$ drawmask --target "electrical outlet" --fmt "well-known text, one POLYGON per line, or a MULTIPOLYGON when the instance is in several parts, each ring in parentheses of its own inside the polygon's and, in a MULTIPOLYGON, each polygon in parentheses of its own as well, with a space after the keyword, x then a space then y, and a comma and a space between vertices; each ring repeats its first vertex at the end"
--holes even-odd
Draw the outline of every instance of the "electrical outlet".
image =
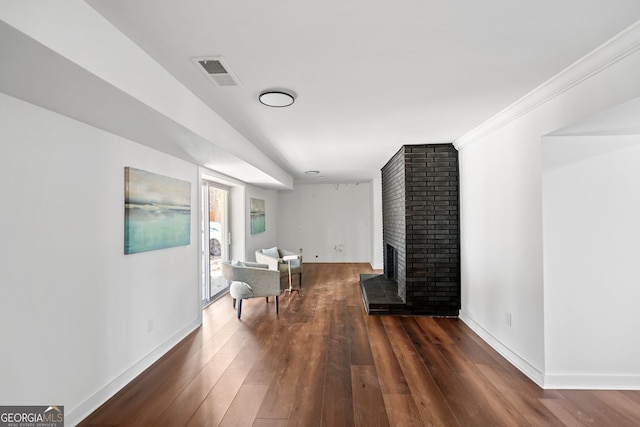
POLYGON ((154 328, 154 320, 153 318, 149 318, 147 322, 147 329, 148 333, 152 332, 154 328))
POLYGON ((512 325, 512 314, 509 312, 507 312, 506 315, 506 322, 509 327, 513 326, 512 325))

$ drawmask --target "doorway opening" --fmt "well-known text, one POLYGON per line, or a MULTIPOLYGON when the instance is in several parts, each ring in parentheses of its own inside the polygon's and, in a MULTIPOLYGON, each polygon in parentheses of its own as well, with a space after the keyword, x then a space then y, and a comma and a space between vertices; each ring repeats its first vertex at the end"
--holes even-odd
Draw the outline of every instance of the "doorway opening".
POLYGON ((204 181, 202 185, 201 201, 202 211, 202 258, 202 307, 206 306, 228 291, 228 283, 222 278, 221 263, 229 259, 228 205, 229 189, 219 184, 208 181, 204 181))

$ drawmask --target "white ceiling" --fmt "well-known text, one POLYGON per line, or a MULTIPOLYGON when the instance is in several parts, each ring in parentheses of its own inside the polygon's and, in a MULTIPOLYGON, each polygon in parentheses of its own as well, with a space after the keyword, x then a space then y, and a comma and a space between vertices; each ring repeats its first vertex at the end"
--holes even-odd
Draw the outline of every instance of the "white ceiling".
POLYGON ((376 0, 324 1, 277 0, 254 2, 215 0, 91 0, 87 2, 250 141, 298 181, 351 182, 372 179, 401 145, 454 141, 640 19, 640 3, 636 0, 548 0, 526 1, 502 0, 409 0, 393 1, 376 0), (235 87, 216 87, 191 61, 191 57, 222 56, 242 85, 235 87), (294 105, 287 108, 271 109, 257 102, 258 93, 269 88, 288 88, 298 95, 294 105), (319 170, 324 178, 305 178, 304 170, 319 170))

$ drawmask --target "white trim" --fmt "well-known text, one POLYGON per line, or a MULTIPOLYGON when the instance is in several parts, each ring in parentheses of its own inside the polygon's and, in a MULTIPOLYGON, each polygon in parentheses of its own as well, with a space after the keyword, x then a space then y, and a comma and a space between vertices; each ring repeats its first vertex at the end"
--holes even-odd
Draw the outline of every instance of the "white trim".
POLYGON ((225 186, 229 188, 236 186, 244 186, 248 185, 244 182, 209 168, 201 166, 198 167, 199 178, 205 181, 218 183, 225 186))
POLYGON ((503 357, 524 374, 539 386, 543 387, 545 378, 543 373, 517 354, 500 342, 498 339, 485 329, 470 316, 465 312, 462 309, 459 314, 459 318, 481 338, 503 357))
POLYGON ((370 262, 372 269, 377 270, 382 270, 384 267, 383 263, 378 263, 374 264, 373 262, 370 262))
POLYGON ((640 390, 640 376, 636 375, 593 374, 577 375, 553 374, 545 374, 536 368, 504 345, 495 337, 474 320, 469 314, 461 310, 458 317, 481 338, 515 367, 542 388, 547 389, 569 389, 612 390, 640 390))
POLYGON ((103 387, 77 407, 68 412, 65 411, 65 423, 68 425, 76 425, 98 408, 159 359, 202 324, 196 321, 188 325, 120 375, 103 387))
POLYGON ((544 384, 544 389, 577 389, 600 390, 640 390, 640 376, 636 375, 566 375, 559 374, 555 375, 545 375, 544 384))
POLYGON ((580 59, 489 119, 454 141, 455 148, 459 151, 469 146, 518 118, 570 89, 583 81, 600 72, 640 49, 640 20, 580 59))

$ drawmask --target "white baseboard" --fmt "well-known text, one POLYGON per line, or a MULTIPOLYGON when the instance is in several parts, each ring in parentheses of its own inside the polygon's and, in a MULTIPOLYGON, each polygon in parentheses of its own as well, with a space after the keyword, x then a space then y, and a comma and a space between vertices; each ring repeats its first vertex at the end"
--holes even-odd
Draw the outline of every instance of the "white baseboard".
POLYGON ((545 375, 544 389, 571 389, 604 390, 640 390, 640 376, 636 375, 578 375, 553 374, 549 375, 545 375))
POLYGON ((140 374, 158 360, 172 348, 192 332, 200 326, 200 321, 198 320, 188 325, 166 341, 142 359, 113 380, 77 407, 68 412, 65 410, 65 424, 75 426, 88 416, 140 374))
POLYGON ((594 390, 640 390, 640 376, 634 375, 592 374, 583 374, 579 375, 569 374, 547 374, 542 372, 530 364, 503 344, 489 332, 480 325, 464 311, 460 311, 459 318, 489 345, 520 371, 542 388, 547 389, 571 389, 594 390))
POLYGON ((514 366, 534 382, 542 388, 544 388, 544 384, 545 378, 543 373, 511 350, 503 344, 495 337, 472 318, 465 312, 461 310, 459 316, 460 319, 489 345, 514 366))

